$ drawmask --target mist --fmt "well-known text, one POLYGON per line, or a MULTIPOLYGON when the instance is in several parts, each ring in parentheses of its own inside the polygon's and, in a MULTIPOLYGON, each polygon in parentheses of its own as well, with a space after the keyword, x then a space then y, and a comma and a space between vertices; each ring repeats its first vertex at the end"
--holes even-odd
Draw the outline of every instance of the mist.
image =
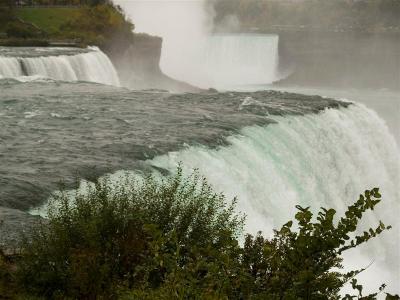
POLYGON ((170 1, 166 0, 156 1, 147 0, 131 1, 119 0, 115 2, 120 5, 134 22, 136 27, 135 31, 139 33, 145 33, 162 37, 163 39, 160 67, 163 72, 170 77, 203 87, 207 87, 205 74, 199 71, 201 68, 201 62, 199 59, 202 55, 204 49, 208 38, 212 31, 213 25, 213 16, 212 9, 206 10, 211 7, 206 5, 205 1, 170 1))

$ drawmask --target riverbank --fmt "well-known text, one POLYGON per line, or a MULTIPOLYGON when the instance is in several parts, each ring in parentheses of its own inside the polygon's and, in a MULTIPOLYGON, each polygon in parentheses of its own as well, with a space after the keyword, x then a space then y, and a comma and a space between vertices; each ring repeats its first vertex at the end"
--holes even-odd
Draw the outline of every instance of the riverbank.
POLYGON ((84 48, 88 46, 82 43, 78 40, 62 40, 40 39, 12 39, 7 38, 5 39, 0 39, 0 46, 5 47, 67 47, 84 48))
POLYGON ((95 45, 101 47, 107 47, 116 38, 123 39, 130 43, 133 39, 133 33, 134 25, 124 14, 124 12, 117 6, 110 3, 93 6, 56 7, 23 7, 10 9, 8 20, 3 21, 0 25, 0 40, 3 45, 7 44, 11 46, 26 45, 33 41, 40 41, 41 45, 55 41, 59 42, 63 41, 69 45, 74 40, 74 44, 89 45, 95 45))

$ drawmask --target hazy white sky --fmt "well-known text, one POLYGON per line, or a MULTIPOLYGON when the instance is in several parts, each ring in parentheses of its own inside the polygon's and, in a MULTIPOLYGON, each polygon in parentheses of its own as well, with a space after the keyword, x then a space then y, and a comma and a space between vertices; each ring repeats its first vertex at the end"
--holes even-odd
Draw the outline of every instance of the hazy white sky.
POLYGON ((212 15, 207 13, 205 7, 205 2, 201 0, 182 0, 178 1, 164 0, 116 0, 115 2, 123 7, 134 23, 136 27, 136 32, 145 32, 165 37, 175 35, 197 35, 202 34, 206 31, 211 29, 212 21, 212 15))

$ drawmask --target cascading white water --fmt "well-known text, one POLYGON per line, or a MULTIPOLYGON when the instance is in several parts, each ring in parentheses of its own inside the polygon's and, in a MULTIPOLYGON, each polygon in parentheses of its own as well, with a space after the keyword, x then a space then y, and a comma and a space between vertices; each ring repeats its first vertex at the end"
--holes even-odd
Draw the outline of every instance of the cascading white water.
MULTIPOLYGON (((209 5, 210 1, 201 0, 195 1, 181 1, 115 0, 135 22, 135 30, 162 37, 163 39, 160 67, 165 74, 178 80, 183 81, 202 88, 232 89, 239 85, 268 84, 281 78, 277 73, 278 57, 278 36, 274 35, 250 34, 212 35, 213 29, 213 8, 209 5)), ((230 28, 226 28, 228 33, 230 28)))
POLYGON ((162 53, 160 65, 162 70, 171 77, 182 80, 199 87, 206 88, 213 87, 221 89, 234 89, 238 86, 242 86, 258 84, 269 84, 279 79, 278 72, 278 65, 279 61, 278 48, 279 37, 275 35, 251 34, 236 34, 232 35, 213 35, 201 38, 203 42, 197 47, 196 51, 186 51, 182 49, 174 53, 172 48, 176 49, 166 41, 162 53), (177 63, 181 66, 179 68, 175 67, 177 63))
POLYGON ((204 52, 205 56, 204 60, 205 62, 203 71, 210 82, 208 85, 218 87, 225 87, 242 85, 263 84, 268 84, 277 80, 277 74, 279 58, 278 53, 278 47, 279 37, 276 35, 247 35, 217 35, 210 37, 204 52))
POLYGON ((52 79, 66 81, 84 81, 95 82, 110 85, 118 86, 120 85, 117 73, 112 63, 106 55, 97 48, 92 47, 89 52, 72 55, 45 56, 27 57, 10 57, 0 56, 0 76, 7 78, 13 78, 17 79, 23 76, 39 76, 52 79))
POLYGON ((1 57, 0 55, 0 78, 6 77, 7 78, 15 77, 24 75, 22 73, 22 71, 20 65, 17 58, 9 57, 1 57))
POLYGON ((362 227, 367 230, 371 226, 375 227, 379 218, 396 228, 358 250, 350 253, 351 258, 344 261, 349 266, 353 264, 355 269, 367 266, 372 260, 376 261, 361 278, 370 288, 376 290, 380 283, 385 282, 395 289, 400 276, 399 272, 400 268, 398 214, 400 207, 400 193, 398 186, 400 179, 400 154, 395 141, 385 124, 373 111, 357 104, 348 108, 328 109, 320 114, 292 117, 272 117, 279 123, 261 127, 249 127, 242 130, 240 135, 227 138, 232 145, 214 150, 203 147, 191 147, 185 150, 158 157, 149 162, 153 165, 173 171, 181 161, 187 173, 197 167, 214 187, 229 197, 237 196, 239 200, 239 210, 247 214, 246 231, 253 233, 261 230, 270 235, 273 228, 277 228, 294 217, 295 205, 311 206, 314 211, 320 207, 335 208, 340 215, 367 188, 380 187, 384 200, 373 214, 368 215, 362 227))
MULTIPOLYGON (((337 209, 339 217, 349 205, 353 204, 365 189, 379 187, 384 199, 373 213, 368 213, 360 226, 362 230, 377 226, 379 220, 383 220, 386 225, 392 224, 394 229, 349 252, 345 257, 344 265, 348 268, 359 269, 367 266, 372 262, 372 266, 358 277, 365 286, 367 291, 375 291, 384 282, 388 284, 387 292, 397 293, 397 284, 400 278, 400 235, 398 215, 400 208, 400 191, 397 186, 400 181, 400 152, 384 121, 373 111, 360 104, 353 104, 346 108, 334 109, 327 109, 318 114, 309 114, 302 116, 268 116, 277 122, 266 126, 252 126, 242 129, 240 134, 228 137, 229 146, 222 146, 216 149, 211 149, 205 146, 197 146, 159 156, 147 162, 151 165, 174 172, 180 161, 187 175, 197 168, 204 175, 217 191, 223 192, 228 198, 238 197, 238 210, 247 214, 245 231, 253 234, 260 230, 267 236, 272 234, 274 228, 278 228, 294 217, 296 205, 310 206, 315 213, 321 207, 337 209)), ((110 177, 118 181, 127 172, 118 172, 110 177)), ((35 214, 46 214, 46 206, 31 212, 35 214)), ((88 183, 83 180, 81 190, 85 192, 88 183)), ((137 172, 133 172, 134 177, 140 176, 137 172)))

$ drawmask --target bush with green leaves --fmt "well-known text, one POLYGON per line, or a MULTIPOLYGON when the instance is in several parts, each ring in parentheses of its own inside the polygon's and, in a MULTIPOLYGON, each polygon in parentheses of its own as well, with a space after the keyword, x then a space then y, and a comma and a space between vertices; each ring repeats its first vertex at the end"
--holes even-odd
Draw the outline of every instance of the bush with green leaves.
POLYGON ((21 38, 25 39, 38 37, 39 33, 35 30, 27 25, 18 21, 14 21, 9 23, 8 24, 6 31, 8 37, 11 38, 21 38))
MULTIPOLYGON (((357 237, 356 232, 360 220, 366 211, 373 210, 380 201, 381 196, 378 189, 367 190, 354 205, 349 206, 344 216, 336 221, 334 209, 322 209, 315 218, 309 208, 298 207, 296 217, 297 228, 291 220, 274 233, 273 239, 266 239, 260 233, 255 236, 246 235, 241 243, 244 217, 235 210, 236 199, 228 203, 223 195, 215 193, 207 181, 196 173, 185 177, 179 167, 176 174, 161 180, 149 175, 142 180, 126 177, 116 183, 107 178, 99 180, 83 194, 77 192, 73 201, 67 192, 62 191, 54 198, 47 220, 33 230, 21 245, 20 257, 13 271, 7 272, 5 276, 19 291, 49 299, 291 299, 375 299, 377 294, 363 296, 361 287, 354 278, 363 270, 340 272, 343 252, 366 242, 389 228, 382 223, 357 237), (357 295, 339 295, 344 284, 351 284, 357 295)), ((400 299, 395 295, 387 295, 387 299, 400 299)), ((384 293, 384 284, 378 293, 384 293)))
POLYGON ((167 275, 167 262, 158 261, 160 255, 172 254, 179 258, 179 265, 184 266, 197 258, 192 256, 194 249, 210 249, 223 252, 226 246, 225 239, 235 241, 244 220, 234 212, 234 203, 227 205, 224 196, 214 193, 209 185, 196 174, 186 179, 179 169, 177 175, 160 182, 150 175, 142 181, 132 180, 121 181, 113 188, 107 179, 100 180, 84 194, 77 194, 71 203, 68 193, 62 192, 55 198, 56 203, 49 212, 48 221, 38 228, 23 246, 23 258, 19 265, 19 275, 22 285, 32 292, 52 298, 58 294, 74 297, 89 297, 99 295, 115 297, 118 286, 132 287, 146 285, 158 287, 167 275))
MULTIPOLYGON (((371 228, 360 236, 350 237, 356 231, 359 222, 365 212, 369 210, 373 210, 380 201, 379 189, 375 188, 360 195, 359 200, 348 208, 343 217, 336 223, 334 219, 336 213, 334 209, 321 209, 315 221, 309 207, 305 208, 297 205, 298 213, 294 216, 298 224, 298 229, 292 231, 293 221, 288 222, 279 230, 275 231, 274 237, 270 240, 265 239, 259 234, 255 237, 247 235, 244 247, 243 256, 243 263, 253 277, 254 286, 252 292, 257 291, 271 299, 339 299, 339 292, 346 283, 354 279, 363 269, 341 273, 335 270, 342 269, 342 253, 368 241, 391 227, 384 225, 381 221, 375 229, 371 228)), ((352 299, 349 294, 344 299, 352 299)), ((369 295, 370 298, 377 295, 369 295)))
MULTIPOLYGON (((384 283, 375 294, 363 295, 363 288, 354 278, 365 269, 342 272, 338 271, 343 268, 341 256, 343 252, 356 247, 366 242, 372 238, 391 228, 380 222, 375 229, 371 228, 359 236, 355 234, 359 222, 366 211, 373 210, 380 201, 379 189, 375 188, 364 192, 356 203, 348 207, 344 217, 340 218, 338 222, 334 222, 335 210, 322 208, 314 222, 310 209, 297 206, 298 212, 295 217, 298 227, 293 231, 293 220, 287 223, 279 230, 275 230, 273 239, 265 239, 260 232, 255 236, 246 235, 244 245, 240 247, 233 243, 227 242, 229 251, 222 253, 207 252, 219 258, 208 265, 200 259, 193 265, 177 271, 173 264, 170 276, 159 289, 150 288, 129 293, 127 299, 287 299, 341 299, 345 300, 356 299, 375 299, 379 294, 384 292, 384 283), (347 284, 351 284, 352 289, 356 290, 356 295, 349 295, 341 296, 340 291, 347 284), (207 271, 202 276, 198 276, 197 265, 205 265, 207 271)), ((397 295, 386 294, 386 299, 400 299, 397 295)))

